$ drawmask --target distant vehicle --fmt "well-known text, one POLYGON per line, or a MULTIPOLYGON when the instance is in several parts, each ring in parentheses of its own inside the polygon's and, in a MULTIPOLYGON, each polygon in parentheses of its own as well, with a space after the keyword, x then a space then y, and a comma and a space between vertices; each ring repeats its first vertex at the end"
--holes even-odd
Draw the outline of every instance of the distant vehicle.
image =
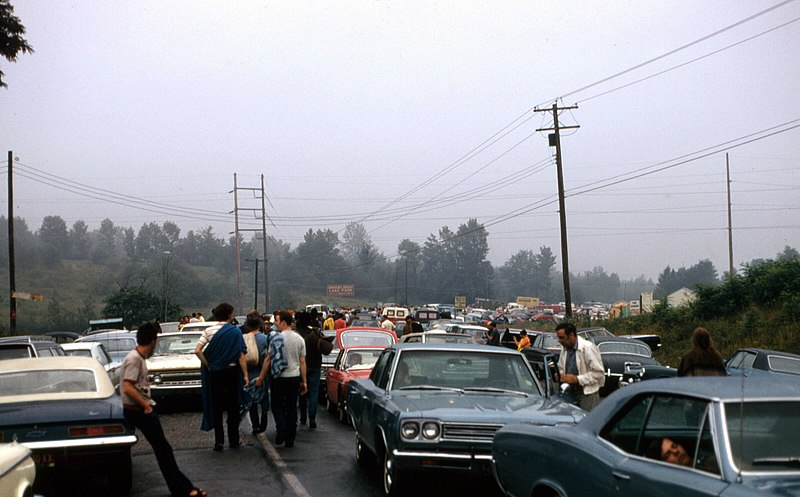
POLYGON ((452 324, 446 326, 445 329, 448 333, 452 333, 467 334, 472 336, 476 343, 481 344, 486 344, 486 340, 485 337, 488 332, 488 328, 482 326, 466 324, 452 324))
POLYGON ((604 400, 575 426, 537 426, 530 424, 509 425, 496 432, 492 449, 492 465, 496 479, 504 495, 511 497, 549 496, 554 497, 572 497, 610 495, 622 497, 662 496, 731 496, 752 497, 796 495, 800 479, 797 420, 800 409, 800 390, 795 382, 777 382, 762 378, 739 379, 722 377, 678 378, 644 382, 619 390, 604 400), (575 471, 579 461, 579 477, 575 471))
POLYGON ((472 344, 476 344, 478 343, 472 335, 459 333, 449 333, 443 330, 432 330, 419 333, 410 333, 400 337, 400 343, 449 343, 472 344))
POLYGON ((435 309, 424 308, 422 309, 418 309, 414 311, 414 319, 422 324, 426 324, 439 318, 439 312, 435 309))
POLYGON ((136 332, 122 331, 117 330, 86 336, 76 340, 76 343, 87 342, 96 342, 103 343, 106 349, 115 362, 121 363, 129 352, 136 347, 136 332))
POLYGON ((49 495, 55 489, 80 490, 83 495, 92 495, 94 489, 87 488, 87 483, 93 480, 106 483, 109 495, 128 495, 132 482, 131 447, 137 440, 133 430, 124 419, 122 402, 104 369, 96 360, 83 357, 42 357, 0 361, 0 439, 15 440, 32 450, 36 469, 35 492, 49 495))
POLYGON ((178 396, 199 398, 201 387, 201 363, 194 351, 202 332, 186 332, 182 331, 175 333, 163 333, 159 335, 153 355, 146 361, 149 375, 151 396, 156 400, 176 397, 178 396))
POLYGON ((0 338, 0 359, 28 358, 35 357, 57 357, 66 355, 60 344, 56 343, 55 339, 51 337, 38 335, 32 335, 28 336, 20 336, 4 337, 0 338))
POLYGON ((180 322, 164 322, 159 324, 161 332, 175 332, 180 331, 181 326, 180 322))
POLYGON ((310 313, 312 310, 316 309, 318 314, 322 316, 323 319, 327 318, 329 312, 327 305, 323 304, 310 304, 305 306, 305 310, 310 313))
POLYGON ((123 318, 119 317, 117 318, 112 318, 92 320, 89 321, 89 326, 83 333, 83 335, 90 335, 99 332, 113 330, 127 330, 123 324, 123 318))
POLYGON ((777 378, 787 375, 800 375, 800 355, 777 351, 755 348, 745 348, 737 351, 726 363, 726 370, 730 376, 765 376, 777 378))
POLYGON ((33 487, 35 479, 35 465, 31 456, 31 450, 15 441, 11 441, 8 443, 0 443, 0 495, 7 497, 29 497, 33 496, 33 487))
POLYGON ((60 344, 73 342, 82 336, 78 333, 69 331, 54 331, 50 332, 42 333, 42 336, 47 336, 53 338, 56 342, 60 344))
POLYGON ((187 323, 182 326, 180 330, 182 332, 201 332, 206 330, 214 326, 221 327, 224 323, 220 321, 205 321, 201 322, 193 322, 187 323))
POLYGON ((89 357, 93 358, 99 362, 103 367, 111 380, 115 388, 118 388, 120 384, 120 362, 115 362, 106 349, 104 344, 99 342, 78 342, 61 344, 67 356, 89 357))
POLYGON ((390 319, 393 322, 403 321, 409 314, 409 310, 404 307, 384 307, 381 313, 381 317, 390 319))

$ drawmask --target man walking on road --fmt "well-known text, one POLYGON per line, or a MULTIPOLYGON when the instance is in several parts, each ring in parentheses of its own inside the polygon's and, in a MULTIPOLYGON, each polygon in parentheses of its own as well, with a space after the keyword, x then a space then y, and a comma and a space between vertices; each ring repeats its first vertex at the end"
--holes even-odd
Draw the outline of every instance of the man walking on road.
POLYGON ((158 416, 152 407, 156 404, 150 396, 150 385, 148 379, 148 372, 145 359, 153 355, 160 329, 155 323, 146 323, 137 329, 137 346, 127 354, 120 367, 122 382, 121 397, 126 421, 141 431, 152 447, 160 469, 171 494, 175 496, 201 497, 207 495, 204 490, 194 486, 191 482, 179 469, 171 446, 166 438, 158 416))

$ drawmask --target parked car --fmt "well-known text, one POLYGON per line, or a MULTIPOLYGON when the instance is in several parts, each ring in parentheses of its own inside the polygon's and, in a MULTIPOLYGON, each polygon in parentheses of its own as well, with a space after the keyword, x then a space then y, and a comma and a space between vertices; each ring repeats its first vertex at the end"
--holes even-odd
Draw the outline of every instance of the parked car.
POLYGON ((78 333, 69 331, 52 331, 43 333, 42 336, 48 336, 53 338, 56 342, 60 344, 73 342, 82 336, 78 333))
POLYGON ((31 456, 31 450, 15 441, 7 443, 0 443, 0 495, 7 497, 32 497, 35 478, 35 465, 31 456))
POLYGON ((194 351, 202 332, 182 332, 159 334, 153 355, 146 360, 150 384, 150 392, 153 399, 157 401, 169 398, 180 397, 200 398, 201 384, 201 363, 194 351))
POLYGON ((487 343, 485 337, 488 332, 488 328, 482 326, 466 324, 456 324, 446 325, 445 330, 449 333, 470 334, 478 344, 483 344, 487 343))
POLYGON ((66 355, 60 344, 52 337, 36 335, 20 336, 4 337, 0 338, 0 359, 26 358, 37 357, 55 357, 66 355))
POLYGON ((137 440, 132 428, 124 421, 122 403, 104 369, 96 360, 83 357, 42 357, 0 361, 0 439, 7 441, 16 440, 33 451, 33 459, 36 464, 36 479, 34 488, 38 494, 54 488, 84 488, 89 479, 98 478, 106 481, 110 494, 126 496, 131 486, 131 447, 137 440))
POLYGON ((428 324, 432 321, 439 319, 439 313, 437 309, 431 308, 422 308, 414 310, 414 319, 418 322, 424 325, 428 324))
POLYGON ((636 339, 646 343, 652 351, 658 350, 662 345, 660 336, 652 334, 640 334, 618 335, 613 334, 603 327, 595 326, 596 327, 577 328, 578 336, 588 339, 588 338, 598 336, 614 336, 622 338, 627 338, 636 339))
POLYGON ((332 368, 327 372, 326 387, 326 407, 329 412, 335 413, 340 421, 344 423, 349 422, 346 407, 346 398, 347 386, 351 380, 367 378, 380 354, 386 346, 356 346, 341 349, 332 368))
POLYGON ((89 342, 96 342, 103 343, 106 349, 115 362, 121 363, 130 350, 136 347, 136 333, 128 331, 110 331, 82 337, 76 341, 76 343, 89 342))
POLYGON ((800 403, 800 390, 797 382, 778 382, 754 378, 743 381, 722 377, 678 378, 638 383, 612 394, 575 426, 508 425, 496 433, 492 450, 492 464, 496 479, 506 495, 513 497, 548 496, 568 497, 598 495, 631 496, 796 496, 800 487, 800 467, 797 463, 800 434, 796 428, 800 403))
POLYGON ((200 321, 196 322, 190 322, 183 325, 180 329, 181 332, 201 332, 205 330, 214 326, 218 326, 220 327, 225 323, 218 321, 200 321))
POLYGON ((67 356, 75 356, 90 357, 95 359, 102 365, 112 382, 112 383, 117 390, 120 384, 120 362, 115 362, 105 348, 104 343, 94 342, 80 342, 76 343, 66 343, 61 345, 67 356))
POLYGON ((337 333, 336 330, 322 330, 323 337, 327 340, 332 342, 333 348, 329 355, 322 355, 322 360, 320 372, 320 377, 319 400, 321 402, 325 401, 326 395, 326 381, 327 373, 334 365, 339 353, 339 347, 336 338, 337 333))
POLYGON ((401 494, 410 470, 477 472, 488 471, 494 433, 504 425, 516 422, 536 424, 574 424, 584 416, 584 411, 555 397, 547 398, 522 353, 504 348, 478 345, 430 344, 407 343, 389 347, 382 352, 368 379, 351 381, 347 392, 347 411, 356 430, 356 457, 359 464, 366 465, 375 457, 382 464, 384 492, 388 497, 401 494))
POLYGON ((800 355, 777 351, 755 348, 744 348, 737 351, 726 363, 726 369, 729 375, 734 376, 752 376, 763 375, 775 378, 775 375, 782 376, 786 374, 795 375, 800 375, 800 355))
POLYGON ((640 381, 655 379, 671 378, 677 376, 677 369, 672 367, 661 365, 626 365, 626 368, 619 380, 619 387, 624 387, 640 381))
POLYGON ((419 333, 410 333, 400 337, 400 343, 450 343, 473 344, 477 344, 477 342, 472 335, 459 333, 449 333, 443 330, 432 330, 419 333))

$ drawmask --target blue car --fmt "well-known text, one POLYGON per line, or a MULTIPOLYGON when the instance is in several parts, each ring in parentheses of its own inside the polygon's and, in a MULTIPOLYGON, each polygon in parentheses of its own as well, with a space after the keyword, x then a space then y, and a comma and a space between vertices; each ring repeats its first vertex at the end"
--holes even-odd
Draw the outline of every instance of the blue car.
POLYGON ((536 426, 520 424, 506 426, 496 433, 492 450, 492 466, 497 482, 509 497, 568 497, 612 495, 620 497, 769 496, 800 496, 800 381, 775 382, 762 378, 700 377, 666 379, 636 383, 612 394, 575 426, 536 426))
POLYGON ((800 375, 800 355, 777 351, 754 348, 744 348, 737 351, 726 363, 726 370, 729 376, 757 376, 764 375, 774 378, 777 373, 779 377, 785 374, 794 375, 800 375))
POLYGON ((489 473, 492 439, 497 430, 510 423, 528 423, 534 425, 573 425, 585 415, 584 411, 555 397, 547 398, 523 354, 501 347, 467 344, 406 343, 388 347, 379 357, 368 379, 353 380, 349 383, 347 399, 348 412, 356 432, 356 460, 363 466, 376 459, 381 463, 385 495, 390 496, 401 495, 412 471, 489 473))

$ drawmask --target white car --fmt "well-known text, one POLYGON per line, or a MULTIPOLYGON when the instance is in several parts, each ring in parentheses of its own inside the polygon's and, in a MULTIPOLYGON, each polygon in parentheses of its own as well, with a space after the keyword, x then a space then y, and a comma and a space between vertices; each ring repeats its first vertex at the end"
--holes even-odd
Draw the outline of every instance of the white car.
POLYGON ((114 361, 102 342, 84 342, 62 343, 62 347, 68 356, 76 356, 91 357, 97 360, 104 368, 115 388, 119 388, 120 378, 120 372, 119 370, 121 363, 114 361))
POLYGON ((412 333, 404 335, 399 338, 400 343, 449 343, 472 344, 478 343, 483 344, 485 341, 477 342, 472 335, 463 333, 449 333, 443 330, 431 330, 420 333, 412 333))
POLYGON ((446 326, 445 330, 449 333, 458 333, 471 335, 478 344, 486 344, 486 335, 488 332, 488 328, 482 326, 466 324, 452 324, 446 326))
POLYGON ((10 497, 28 497, 33 495, 33 485, 35 477, 35 465, 31 456, 32 453, 30 449, 16 442, 0 443, 0 495, 10 497))
POLYGON ((190 332, 181 331, 176 333, 163 333, 158 336, 156 347, 152 356, 146 360, 151 388, 151 395, 156 400, 181 396, 187 396, 199 399, 201 388, 201 362, 194 352, 197 343, 203 332, 198 331, 190 332))

